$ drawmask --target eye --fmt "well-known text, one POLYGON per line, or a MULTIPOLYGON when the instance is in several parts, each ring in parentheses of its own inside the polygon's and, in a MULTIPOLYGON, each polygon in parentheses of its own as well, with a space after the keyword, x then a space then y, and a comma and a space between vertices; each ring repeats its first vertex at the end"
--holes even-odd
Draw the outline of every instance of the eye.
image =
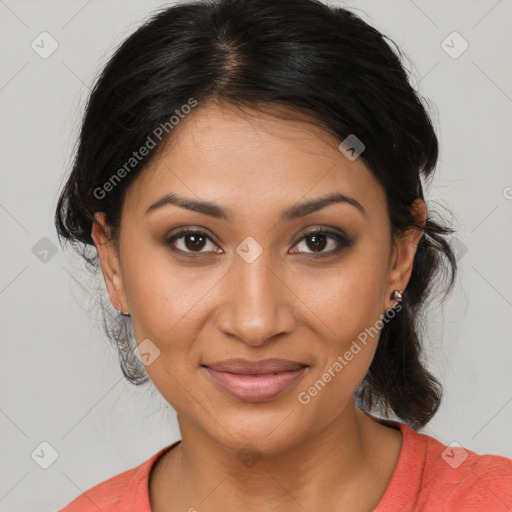
POLYGON ((210 243, 213 248, 213 251, 218 253, 223 251, 214 249, 217 247, 212 241, 210 237, 205 232, 197 230, 192 230, 187 228, 165 239, 164 243, 173 247, 175 250, 190 254, 194 253, 211 252, 212 248, 205 251, 201 250, 210 243))
MULTIPOLYGON (((340 233, 320 228, 317 228, 306 233, 294 247, 298 247, 302 244, 307 248, 313 248, 309 254, 313 254, 315 256, 326 256, 336 253, 345 247, 350 247, 353 243, 347 236, 340 233), (330 250, 324 250, 325 248, 330 246, 330 250), (331 243, 329 245, 329 239, 331 243)), ((292 253, 303 252, 294 250, 292 253)))
MULTIPOLYGON (((320 228, 317 228, 306 233, 294 247, 298 247, 303 243, 307 249, 312 248, 311 252, 305 251, 307 254, 311 254, 315 257, 326 256, 336 253, 345 247, 350 247, 353 243, 346 235, 336 232, 320 228), (330 246, 329 251, 324 249, 330 246)), ((208 234, 203 231, 186 228, 165 239, 164 244, 172 247, 173 250, 187 254, 197 253, 198 254, 211 252, 222 253, 223 251, 217 247, 208 234), (210 249, 207 248, 209 242, 211 245, 210 249)), ((298 251, 294 249, 290 253, 295 254, 303 251, 298 251)))

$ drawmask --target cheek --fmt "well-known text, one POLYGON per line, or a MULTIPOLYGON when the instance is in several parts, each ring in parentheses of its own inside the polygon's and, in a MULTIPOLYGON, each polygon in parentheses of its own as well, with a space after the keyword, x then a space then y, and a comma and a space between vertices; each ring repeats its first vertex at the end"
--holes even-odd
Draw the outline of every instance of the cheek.
POLYGON ((366 328, 374 324, 383 312, 382 305, 382 297, 385 284, 385 269, 382 261, 372 254, 361 250, 354 253, 337 265, 328 270, 322 270, 303 272, 301 276, 296 276, 294 287, 306 306, 319 317, 331 339, 346 341, 355 337, 366 328))
POLYGON ((147 339, 156 345, 158 356, 145 369, 154 385, 169 403, 178 411, 186 409, 189 396, 186 391, 195 389, 194 377, 200 355, 193 341, 199 338, 204 321, 200 320, 204 313, 201 299, 205 294, 206 290, 212 287, 216 281, 211 276, 197 279, 197 271, 173 265, 169 256, 159 254, 157 250, 148 255, 143 252, 125 258, 123 265, 127 269, 125 282, 126 292, 129 299, 134 334, 138 344, 147 339))
POLYGON ((384 283, 383 274, 385 270, 382 262, 369 252, 366 256, 355 255, 330 272, 306 273, 309 283, 303 279, 304 286, 302 298, 310 310, 309 316, 311 322, 315 321, 321 341, 323 354, 319 360, 320 364, 309 381, 311 397, 316 393, 323 396, 319 401, 337 402, 341 403, 349 397, 365 376, 374 356, 382 325, 381 316, 383 312, 381 299, 384 283))
POLYGON ((217 273, 205 267, 178 265, 173 261, 171 256, 165 248, 155 246, 148 243, 145 248, 141 243, 138 250, 124 255, 123 262, 123 269, 125 289, 133 319, 134 330, 136 325, 142 336, 151 337, 163 341, 172 337, 174 331, 181 330, 183 325, 190 323, 200 308, 200 302, 208 290, 214 287, 218 279, 217 273))
POLYGON ((206 266, 176 264, 166 250, 154 247, 150 249, 142 249, 126 255, 123 259, 123 268, 125 288, 132 314, 132 323, 137 345, 147 338, 158 347, 158 357, 145 368, 154 385, 177 410, 186 405, 187 394, 184 390, 193 390, 197 385, 194 381, 202 355, 201 346, 196 341, 204 335, 205 322, 209 319, 215 300, 215 294, 222 282, 221 278, 225 271, 206 266), (181 397, 185 400, 184 404, 180 404, 181 397))
POLYGON ((319 423, 328 422, 331 418, 334 411, 341 411, 351 399, 355 391, 366 375, 375 354, 380 332, 375 326, 375 322, 371 319, 371 311, 365 315, 361 314, 361 320, 356 320, 348 315, 343 323, 340 323, 336 333, 336 339, 331 342, 324 342, 322 357, 319 360, 319 365, 313 369, 310 377, 299 390, 298 401, 306 407, 311 407, 315 410, 314 414, 319 423))
MULTIPOLYGON (((373 328, 382 312, 379 299, 384 273, 383 262, 377 258, 377 252, 361 248, 336 264, 306 268, 302 266, 299 271, 283 276, 300 300, 291 294, 290 299, 297 309, 300 324, 308 330, 311 337, 311 349, 318 354, 317 365, 309 380, 298 391, 306 392, 318 404, 324 402, 341 407, 364 377, 373 357, 378 337, 378 330, 373 328)), ((129 302, 134 332, 138 343, 145 339, 153 340, 160 350, 160 355, 146 370, 155 386, 177 410, 188 407, 183 389, 195 389, 194 377, 201 356, 200 347, 193 341, 200 339, 215 307, 228 291, 223 285, 224 267, 176 264, 167 250, 139 243, 137 251, 126 251, 122 258, 125 289, 129 302)))

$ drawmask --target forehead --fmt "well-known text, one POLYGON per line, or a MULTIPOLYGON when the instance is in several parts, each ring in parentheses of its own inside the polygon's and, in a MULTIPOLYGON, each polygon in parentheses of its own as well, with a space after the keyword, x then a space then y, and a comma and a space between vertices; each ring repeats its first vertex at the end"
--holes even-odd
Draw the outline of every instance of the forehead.
POLYGON ((253 215, 259 211, 277 209, 304 200, 339 192, 354 198, 369 212, 382 213, 385 206, 384 191, 361 158, 352 161, 339 151, 340 140, 320 126, 313 124, 302 114, 286 107, 280 108, 277 116, 247 108, 211 104, 197 108, 175 126, 167 142, 127 192, 126 205, 142 214, 147 207, 166 193, 175 192, 182 196, 215 202, 242 215, 253 215))

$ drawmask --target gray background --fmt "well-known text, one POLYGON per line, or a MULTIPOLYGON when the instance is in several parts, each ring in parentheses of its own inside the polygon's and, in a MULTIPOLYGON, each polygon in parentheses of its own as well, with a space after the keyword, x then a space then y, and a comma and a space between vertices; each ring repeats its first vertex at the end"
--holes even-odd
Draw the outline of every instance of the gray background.
MULTIPOLYGON (((53 222, 54 205, 65 175, 69 170, 80 117, 95 76, 115 48, 161 2, 116 0, 44 1, 0 0, 0 142, 1 146, 0 203, 1 254, 0 281, 1 370, 0 375, 0 511, 54 511, 96 483, 143 462, 161 448, 180 438, 175 415, 153 388, 137 389, 124 383, 115 354, 102 332, 86 271, 71 249, 63 252, 58 245, 53 222), (33 41, 48 50, 51 43, 44 31, 57 41, 58 49, 45 60, 30 46, 33 41), (48 442, 59 456, 46 470, 39 465, 50 462, 51 450, 40 442, 48 442), (45 456, 31 458, 34 451, 45 456)), ((443 308, 434 301, 430 305, 427 338, 429 365, 446 387, 441 410, 423 431, 448 444, 454 441, 478 453, 492 453, 512 457, 512 395, 511 276, 512 246, 511 103, 512 1, 355 0, 349 3, 363 18, 394 39, 410 58, 416 88, 436 106, 432 112, 441 142, 441 156, 433 188, 425 190, 427 202, 457 228, 456 241, 461 268, 455 291, 443 308), (470 44, 459 56, 463 41, 451 32, 456 31, 470 44), (453 215, 442 210, 444 204, 453 215)))

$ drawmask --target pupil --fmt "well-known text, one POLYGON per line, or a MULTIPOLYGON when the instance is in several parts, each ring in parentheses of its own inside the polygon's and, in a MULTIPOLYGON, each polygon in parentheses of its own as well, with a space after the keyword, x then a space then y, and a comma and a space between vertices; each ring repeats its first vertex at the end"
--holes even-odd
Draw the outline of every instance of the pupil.
POLYGON ((195 234, 191 234, 186 237, 187 241, 186 244, 188 249, 202 249, 204 245, 204 239, 205 238, 200 235, 195 234), (188 240, 189 241, 192 240, 192 244, 189 248, 188 240))
POLYGON ((313 241, 313 245, 315 249, 320 249, 320 250, 324 249, 325 245, 326 236, 324 235, 313 235, 309 238, 313 241), (320 239, 320 241, 317 240, 320 239))
MULTIPOLYGON (((204 246, 204 237, 200 235, 195 234, 191 234, 186 237, 186 245, 188 249, 197 249, 201 250, 204 246)), ((326 235, 311 235, 309 238, 311 244, 311 248, 322 251, 325 247, 326 243, 326 235)))

